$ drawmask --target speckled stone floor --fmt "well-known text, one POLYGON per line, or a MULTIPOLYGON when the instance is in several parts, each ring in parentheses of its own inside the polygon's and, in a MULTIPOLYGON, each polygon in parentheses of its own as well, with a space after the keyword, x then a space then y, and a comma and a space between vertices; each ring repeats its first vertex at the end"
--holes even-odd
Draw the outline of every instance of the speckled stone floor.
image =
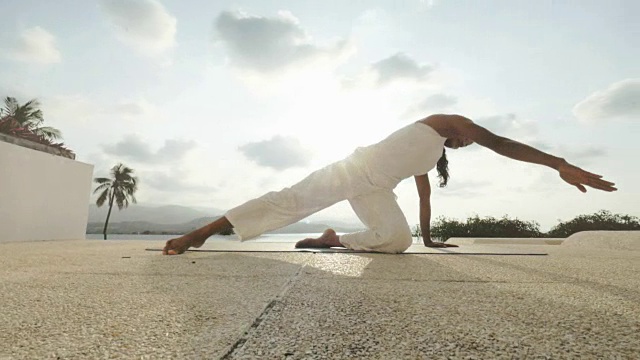
POLYGON ((509 252, 529 251, 549 254, 541 256, 460 255, 456 256, 319 253, 190 253, 169 258, 143 249, 161 246, 161 242, 88 240, 0 243, 0 359, 138 359, 142 358, 245 359, 423 359, 427 358, 506 359, 598 358, 633 359, 640 357, 640 232, 593 234, 557 245, 469 244, 460 247, 509 252), (614 238, 605 246, 597 245, 614 238))

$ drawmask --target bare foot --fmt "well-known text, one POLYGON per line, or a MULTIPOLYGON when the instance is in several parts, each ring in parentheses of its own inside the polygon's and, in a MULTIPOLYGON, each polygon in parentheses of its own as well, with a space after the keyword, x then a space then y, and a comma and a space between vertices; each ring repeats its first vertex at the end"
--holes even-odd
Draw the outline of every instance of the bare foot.
POLYGON ((427 247, 438 248, 457 247, 458 247, 458 245, 443 243, 445 242, 424 242, 424 245, 427 247))
POLYGON ((340 247, 344 247, 339 241, 339 237, 333 229, 326 229, 323 233, 319 238, 308 238, 297 242, 295 246, 297 248, 321 248, 340 247))
POLYGON ((183 253, 191 247, 199 248, 203 245, 206 239, 199 238, 188 233, 187 235, 167 241, 165 246, 162 252, 164 256, 165 255, 177 255, 183 253))

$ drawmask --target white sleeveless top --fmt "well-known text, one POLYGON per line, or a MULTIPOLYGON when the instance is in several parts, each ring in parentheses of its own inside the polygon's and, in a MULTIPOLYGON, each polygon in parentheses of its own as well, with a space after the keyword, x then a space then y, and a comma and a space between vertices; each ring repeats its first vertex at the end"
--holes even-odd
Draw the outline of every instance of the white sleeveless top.
POLYGON ((425 174, 436 166, 438 160, 442 156, 445 139, 430 126, 420 122, 415 122, 396 131, 378 143, 369 146, 357 148, 353 154, 365 163, 370 180, 376 186, 388 189, 394 189, 398 183, 408 177, 425 174))

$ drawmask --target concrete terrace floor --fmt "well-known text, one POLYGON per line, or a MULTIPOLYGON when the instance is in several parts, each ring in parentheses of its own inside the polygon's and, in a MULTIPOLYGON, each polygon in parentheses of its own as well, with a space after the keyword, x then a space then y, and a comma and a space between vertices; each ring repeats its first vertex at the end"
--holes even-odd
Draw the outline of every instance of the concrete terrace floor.
POLYGON ((181 256, 166 257, 143 249, 162 246, 162 242, 85 240, 0 243, 0 359, 104 359, 108 358, 269 359, 318 359, 333 358, 402 359, 458 358, 471 359, 535 359, 580 358, 637 359, 640 355, 640 232, 597 233, 558 245, 485 244, 462 241, 468 249, 546 252, 548 256, 420 255, 277 253, 225 253, 191 252, 181 256))

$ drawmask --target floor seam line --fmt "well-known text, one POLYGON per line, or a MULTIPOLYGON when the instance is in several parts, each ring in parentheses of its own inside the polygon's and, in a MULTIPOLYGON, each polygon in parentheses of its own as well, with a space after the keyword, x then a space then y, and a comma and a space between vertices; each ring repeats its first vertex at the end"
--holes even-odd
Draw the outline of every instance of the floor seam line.
POLYGON ((267 304, 261 312, 254 320, 250 326, 244 331, 240 337, 228 350, 220 359, 222 360, 231 358, 237 350, 241 349, 251 336, 256 328, 257 329, 264 319, 271 311, 274 306, 283 299, 286 294, 300 276, 307 265, 306 264, 301 266, 291 278, 282 286, 282 290, 267 304))

